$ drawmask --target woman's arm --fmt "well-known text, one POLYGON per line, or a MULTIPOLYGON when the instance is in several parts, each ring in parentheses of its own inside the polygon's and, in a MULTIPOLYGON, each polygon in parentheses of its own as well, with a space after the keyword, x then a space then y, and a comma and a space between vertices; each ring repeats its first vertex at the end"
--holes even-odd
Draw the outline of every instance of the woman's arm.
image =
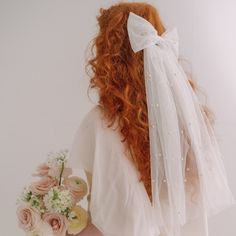
MULTIPOLYGON (((79 234, 73 235, 73 236, 103 236, 103 234, 91 223, 89 223, 86 228, 82 230, 79 234)), ((72 235, 67 234, 69 235, 66 236, 72 236, 72 235)))

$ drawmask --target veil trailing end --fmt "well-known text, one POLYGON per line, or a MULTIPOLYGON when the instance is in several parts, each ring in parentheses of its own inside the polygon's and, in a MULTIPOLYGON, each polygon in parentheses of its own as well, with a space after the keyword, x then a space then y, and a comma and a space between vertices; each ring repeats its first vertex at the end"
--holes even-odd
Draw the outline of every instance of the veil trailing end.
POLYGON ((197 97, 190 84, 184 71, 178 61, 178 36, 177 29, 167 30, 160 37, 157 31, 150 22, 130 11, 128 19, 127 28, 131 47, 135 54, 144 49, 144 74, 148 114, 150 149, 151 165, 152 191, 152 206, 156 223, 162 231, 169 236, 179 236, 181 227, 189 220, 196 217, 201 213, 206 217, 214 214, 235 203, 234 198, 229 188, 222 158, 214 132, 206 116, 202 110, 197 97))

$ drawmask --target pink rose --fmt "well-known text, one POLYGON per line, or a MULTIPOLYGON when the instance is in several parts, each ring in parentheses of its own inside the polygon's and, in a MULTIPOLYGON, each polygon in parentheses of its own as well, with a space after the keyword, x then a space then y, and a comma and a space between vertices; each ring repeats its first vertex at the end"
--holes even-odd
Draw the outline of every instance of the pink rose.
MULTIPOLYGON (((55 178, 59 178, 60 177, 61 169, 62 167, 59 165, 57 165, 50 167, 45 163, 44 163, 40 165, 39 165, 36 170, 36 173, 33 174, 33 176, 45 177, 48 176, 55 178)), ((71 175, 72 173, 72 169, 68 167, 64 167, 62 176, 65 178, 71 175)))
POLYGON ((86 195, 88 190, 87 185, 87 183, 81 178, 76 176, 72 176, 64 180, 63 183, 70 192, 72 197, 73 203, 74 205, 79 201, 86 195))
POLYGON ((39 165, 36 170, 37 172, 33 174, 33 176, 37 176, 42 177, 48 176, 49 169, 50 169, 48 165, 46 163, 42 163, 44 164, 39 165))
POLYGON ((28 232, 34 229, 41 220, 40 212, 36 210, 37 209, 31 207, 30 205, 26 204, 22 204, 18 206, 17 210, 17 214, 19 226, 21 228, 26 232, 28 232))
POLYGON ((54 178, 47 176, 48 177, 43 177, 43 178, 36 182, 34 182, 29 186, 31 187, 29 187, 32 192, 37 195, 44 195, 53 187, 58 185, 58 180, 54 178))
POLYGON ((42 217, 43 221, 47 223, 51 226, 52 230, 53 230, 54 236, 65 236, 69 223, 66 217, 60 214, 56 213, 45 213, 42 217))
MULTIPOLYGON (((61 167, 59 166, 55 166, 57 167, 50 168, 48 172, 48 175, 52 177, 59 178, 60 176, 61 171, 61 167)), ((66 178, 72 174, 72 169, 70 168, 65 167, 63 170, 63 172, 62 176, 65 178, 66 178)))

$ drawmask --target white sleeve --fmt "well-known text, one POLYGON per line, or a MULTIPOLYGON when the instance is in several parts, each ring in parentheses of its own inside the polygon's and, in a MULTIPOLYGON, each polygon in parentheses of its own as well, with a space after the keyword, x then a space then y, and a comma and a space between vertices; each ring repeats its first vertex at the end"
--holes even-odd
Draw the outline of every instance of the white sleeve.
POLYGON ((93 169, 94 154, 95 146, 95 126, 93 117, 91 109, 84 117, 75 133, 69 153, 68 165, 72 168, 79 169, 83 169, 91 173, 92 173, 93 169))
POLYGON ((75 135, 72 146, 69 159, 69 163, 72 168, 82 168, 93 174, 87 175, 90 190, 88 202, 88 209, 90 222, 96 226, 103 235, 110 236, 115 236, 154 235, 153 231, 151 215, 149 211, 149 199, 142 182, 139 182, 139 175, 138 171, 133 164, 127 157, 125 146, 121 140, 123 138, 118 131, 114 129, 118 123, 115 123, 113 127, 108 127, 98 107, 87 114, 82 121, 75 135))

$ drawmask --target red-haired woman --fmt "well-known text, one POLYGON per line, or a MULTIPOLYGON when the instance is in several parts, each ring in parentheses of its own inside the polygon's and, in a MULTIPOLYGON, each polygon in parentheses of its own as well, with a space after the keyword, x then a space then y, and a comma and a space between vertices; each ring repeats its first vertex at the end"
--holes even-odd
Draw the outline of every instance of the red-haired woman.
MULTIPOLYGON (((160 164, 158 168, 158 184, 160 204, 160 210, 151 208, 153 201, 151 167, 150 142, 150 123, 148 117, 147 94, 145 87, 144 53, 142 49, 135 54, 131 44, 127 27, 127 23, 130 12, 140 16, 151 24, 160 36, 166 32, 156 8, 147 3, 130 3, 123 2, 114 5, 107 9, 101 9, 98 18, 99 32, 94 40, 95 54, 88 62, 87 67, 90 79, 90 88, 95 88, 98 92, 99 102, 84 117, 74 138, 69 161, 73 167, 83 168, 87 175, 90 187, 89 202, 90 224, 78 235, 83 236, 103 235, 108 236, 195 236, 207 236, 205 208, 209 199, 204 198, 203 205, 199 204, 199 196, 204 195, 207 186, 201 183, 200 169, 204 167, 196 158, 198 154, 196 147, 197 143, 190 138, 194 136, 196 141, 199 137, 195 137, 190 128, 185 130, 181 144, 184 151, 181 164, 184 178, 184 188, 186 192, 185 206, 187 211, 184 222, 178 217, 179 212, 173 210, 170 216, 167 209, 175 209, 179 202, 174 199, 181 190, 169 185, 169 180, 173 182, 170 177, 172 173, 168 173, 168 163, 161 154, 158 158, 160 164)), ((214 120, 212 114, 205 104, 199 104, 200 109, 205 121, 210 131, 214 120)), ((199 90, 195 82, 188 77, 186 88, 196 95, 199 90)), ((187 115, 191 118, 196 117, 192 114, 179 113, 179 122, 185 123, 187 115)), ((204 175, 210 185, 214 179, 204 175)), ((182 109, 176 102, 176 109, 182 109)), ((214 190, 209 185, 209 192, 214 190)), ((165 118, 173 120, 173 117, 165 118)), ((204 196, 211 196, 209 193, 204 196)), ((164 143, 160 143, 165 148, 164 143)), ((138 23, 135 27, 139 27, 138 23)))

